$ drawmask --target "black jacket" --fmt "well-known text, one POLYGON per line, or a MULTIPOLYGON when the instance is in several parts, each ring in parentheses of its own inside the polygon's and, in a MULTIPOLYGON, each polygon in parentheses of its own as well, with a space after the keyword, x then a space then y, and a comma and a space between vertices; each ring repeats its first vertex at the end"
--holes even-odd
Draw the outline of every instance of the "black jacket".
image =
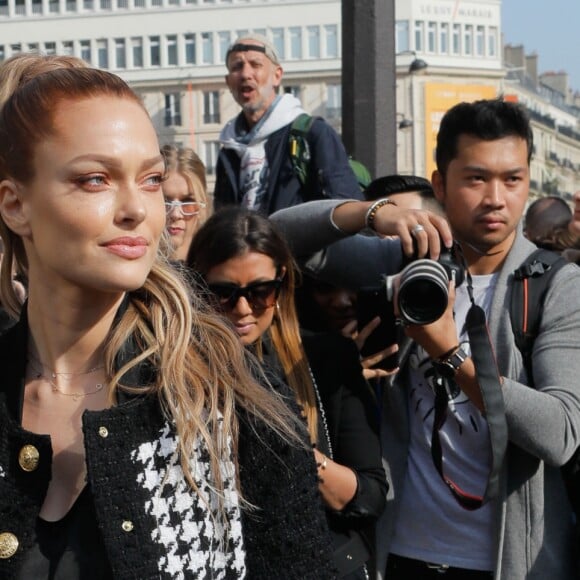
MULTIPOLYGON (((316 469, 311 451, 286 444, 266 426, 240 413, 239 463, 241 487, 246 500, 258 508, 254 511, 242 511, 242 530, 246 555, 247 578, 268 580, 274 578, 319 580, 335 578, 335 572, 330 561, 330 539, 316 484, 316 469)), ((138 485, 139 469, 128 457, 141 445, 158 446, 162 429, 172 436, 172 426, 163 415, 156 398, 149 396, 131 396, 110 409, 83 413, 83 426, 89 485, 93 496, 98 523, 115 579, 123 580, 144 580, 176 577, 159 566, 165 549, 151 538, 158 524, 145 508, 153 493, 138 485), (131 530, 124 529, 123 522, 131 522, 131 530)), ((0 552, 0 578, 7 580, 16 577, 26 552, 34 542, 35 523, 46 494, 51 475, 52 453, 50 437, 25 431, 21 426, 21 420, 28 331, 25 317, 0 339, 0 365, 3 377, 0 383, 0 535, 10 533, 18 539, 18 549, 10 558, 0 552), (24 445, 35 445, 40 455, 38 468, 31 472, 24 471, 19 465, 18 455, 24 445)), ((126 383, 138 385, 139 373, 152 372, 142 369, 126 383)), ((178 537, 178 550, 187 550, 188 542, 178 537)), ((184 578, 193 580, 193 576, 186 572, 184 578)))
MULTIPOLYGON (((261 213, 268 215, 278 210, 312 200, 326 198, 364 199, 359 186, 349 164, 347 155, 340 137, 328 123, 320 118, 315 118, 308 136, 311 158, 308 182, 303 188, 293 169, 289 149, 290 124, 271 134, 266 141, 265 148, 269 171, 268 187, 265 207, 260 208, 261 213)), ((243 196, 239 190, 239 177, 240 159, 237 153, 230 149, 222 148, 219 154, 216 170, 216 183, 214 193, 214 206, 216 210, 226 205, 240 204, 243 196)))
MULTIPOLYGON (((356 495, 341 512, 326 510, 328 522, 332 533, 335 550, 335 563, 342 570, 359 568, 367 561, 373 561, 374 524, 384 510, 388 486, 382 463, 378 424, 377 406, 369 387, 363 377, 357 348, 353 341, 334 333, 318 333, 302 330, 302 341, 324 410, 333 459, 338 463, 351 468, 355 473, 358 485, 356 495)), ((271 343, 267 340, 263 342, 267 353, 265 361, 270 371, 284 377, 280 364, 272 351, 271 343)), ((321 452, 329 454, 323 419, 319 411, 318 436, 318 446, 321 452)))

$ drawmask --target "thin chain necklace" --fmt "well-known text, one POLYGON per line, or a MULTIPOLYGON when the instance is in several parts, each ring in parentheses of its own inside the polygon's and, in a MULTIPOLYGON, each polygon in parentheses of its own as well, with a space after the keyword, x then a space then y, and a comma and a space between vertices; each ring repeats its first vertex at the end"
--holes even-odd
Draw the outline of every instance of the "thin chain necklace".
POLYGON ((59 373, 52 370, 45 365, 39 359, 29 352, 29 364, 34 373, 36 379, 41 379, 47 381, 50 385, 53 393, 73 398, 76 401, 81 398, 99 393, 104 387, 104 383, 96 383, 94 390, 86 392, 80 391, 67 392, 62 390, 54 381, 59 377, 66 381, 70 381, 76 376, 89 375, 103 368, 105 365, 98 365, 86 371, 78 373, 67 372, 63 373, 59 373), (44 376, 44 369, 49 371, 49 377, 44 376))
POLYGON ((44 376, 44 370, 48 371, 52 380, 55 380, 58 376, 64 380, 69 381, 76 377, 91 374, 105 367, 102 365, 98 365, 82 372, 57 372, 51 369, 39 359, 31 352, 29 352, 29 362, 32 362, 33 369, 37 375, 36 379, 44 376))

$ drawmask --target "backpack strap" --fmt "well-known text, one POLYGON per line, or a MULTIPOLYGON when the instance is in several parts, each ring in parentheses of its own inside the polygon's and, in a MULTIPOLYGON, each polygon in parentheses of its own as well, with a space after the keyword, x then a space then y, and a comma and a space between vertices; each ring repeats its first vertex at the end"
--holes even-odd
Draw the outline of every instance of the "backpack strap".
POLYGON ((295 174, 300 182, 302 187, 306 185, 309 173, 309 166, 311 158, 309 145, 307 137, 315 118, 305 113, 296 117, 291 126, 289 137, 289 152, 293 170, 295 174))
POLYGON ((545 297, 554 274, 568 262, 558 254, 544 249, 537 249, 513 272, 514 279, 511 297, 510 318, 516 344, 521 353, 530 384, 533 387, 532 363, 531 358, 535 339, 539 330, 545 297))

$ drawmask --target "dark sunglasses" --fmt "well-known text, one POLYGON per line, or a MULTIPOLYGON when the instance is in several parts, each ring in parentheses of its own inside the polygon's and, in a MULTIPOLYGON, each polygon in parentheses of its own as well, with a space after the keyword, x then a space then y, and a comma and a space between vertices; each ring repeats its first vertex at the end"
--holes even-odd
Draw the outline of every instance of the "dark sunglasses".
POLYGON ((247 300, 252 309, 261 310, 274 306, 279 295, 281 289, 283 278, 277 278, 273 280, 261 282, 256 282, 243 287, 235 284, 225 283, 220 283, 208 284, 208 288, 216 301, 218 307, 224 310, 233 310, 236 306, 240 298, 243 297, 247 300))

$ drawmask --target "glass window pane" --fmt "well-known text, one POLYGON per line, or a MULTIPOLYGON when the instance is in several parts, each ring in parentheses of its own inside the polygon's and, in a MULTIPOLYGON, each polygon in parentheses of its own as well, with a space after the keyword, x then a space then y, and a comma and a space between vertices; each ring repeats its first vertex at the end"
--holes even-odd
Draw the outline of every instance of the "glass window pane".
POLYGON ((168 35, 167 38, 167 64, 170 66, 175 66, 178 64, 177 35, 168 35))
POLYGON ((308 58, 320 58, 320 26, 307 26, 308 38, 308 58))
POLYGON ((185 58, 186 64, 195 64, 196 60, 196 43, 195 34, 191 33, 185 35, 185 58))
POLYGON ((325 47, 326 57, 330 58, 334 58, 338 57, 338 34, 337 25, 324 25, 325 39, 325 47))
POLYGON ((160 49, 160 36, 153 36, 149 37, 150 51, 150 60, 152 66, 161 66, 160 49))
POLYGON ((133 67, 140 68, 144 66, 143 59, 143 42, 142 38, 138 37, 134 37, 131 39, 132 51, 133 67))
POLYGON ((121 69, 126 69, 126 56, 125 43, 125 39, 115 39, 115 64, 116 68, 121 69))
POLYGON ((202 34, 202 64, 213 64, 214 60, 213 55, 213 37, 212 33, 207 32, 202 34))
POLYGON ((285 37, 283 28, 272 28, 271 30, 273 42, 275 48, 277 52, 280 59, 283 60, 285 59, 285 52, 284 39, 285 37))

